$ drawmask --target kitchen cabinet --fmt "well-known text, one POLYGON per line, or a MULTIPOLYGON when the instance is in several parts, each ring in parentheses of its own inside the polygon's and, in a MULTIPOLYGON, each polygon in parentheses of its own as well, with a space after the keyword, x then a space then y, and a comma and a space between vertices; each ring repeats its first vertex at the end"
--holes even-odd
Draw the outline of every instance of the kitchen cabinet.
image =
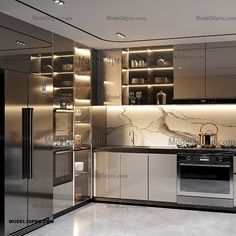
POLYGON ((149 201, 153 201, 176 202, 177 200, 176 183, 177 179, 177 156, 174 154, 150 154, 149 157, 149 201))
POLYGON ((233 161, 233 174, 234 188, 234 207, 236 207, 236 156, 234 156, 233 161))
POLYGON ((234 187, 234 207, 236 207, 236 174, 233 175, 234 187))
POLYGON ((135 153, 121 153, 121 198, 125 199, 144 200, 148 200, 148 156, 147 154, 135 153))
POLYGON ((71 182, 53 187, 53 214, 55 214, 61 211, 69 208, 73 206, 73 183, 71 180, 71 182))
POLYGON ((206 98, 220 98, 224 99, 231 98, 236 98, 236 93, 235 89, 236 85, 236 42, 227 42, 223 43, 210 43, 206 45, 206 98))
POLYGON ((174 99, 188 99, 205 98, 205 44, 192 44, 190 45, 178 45, 174 46, 174 99))
POLYGON ((96 152, 94 158, 94 168, 95 166, 94 174, 95 172, 94 181, 94 196, 98 197, 119 198, 120 198, 120 153, 106 152, 96 152))
POLYGON ((122 50, 122 105, 139 105, 162 104, 162 101, 157 99, 157 94, 161 93, 165 93, 166 97, 166 104, 172 104, 173 94, 173 46, 166 47, 157 47, 139 48, 139 50, 132 48, 127 48, 122 50))
POLYGON ((91 151, 92 150, 88 149, 87 150, 83 150, 75 151, 74 154, 74 194, 75 204, 80 203, 91 198, 91 151))
POLYGON ((174 99, 198 99, 202 98, 213 99, 221 99, 236 98, 235 85, 236 87, 236 42, 220 42, 216 43, 199 44, 179 45, 174 46, 174 99))

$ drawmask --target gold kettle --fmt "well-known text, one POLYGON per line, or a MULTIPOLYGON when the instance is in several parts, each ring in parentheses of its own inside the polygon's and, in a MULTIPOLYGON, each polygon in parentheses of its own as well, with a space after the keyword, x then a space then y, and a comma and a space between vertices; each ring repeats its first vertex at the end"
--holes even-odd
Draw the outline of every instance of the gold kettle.
POLYGON ((201 147, 207 147, 212 148, 216 147, 218 139, 218 134, 219 130, 215 123, 209 122, 207 122, 203 124, 200 129, 200 135, 199 133, 200 139, 200 143, 201 147), (215 126, 213 127, 217 130, 214 132, 209 129, 204 132, 203 133, 203 128, 208 125, 215 126))

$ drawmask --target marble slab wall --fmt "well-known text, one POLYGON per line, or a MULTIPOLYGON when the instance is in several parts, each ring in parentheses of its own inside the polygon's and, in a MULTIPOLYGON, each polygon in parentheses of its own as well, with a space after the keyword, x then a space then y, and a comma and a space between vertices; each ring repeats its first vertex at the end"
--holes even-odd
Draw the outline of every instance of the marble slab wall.
MULTIPOLYGON (((199 142, 200 127, 205 123, 210 122, 216 124, 219 130, 218 135, 218 144, 236 144, 236 105, 165 105, 161 106, 107 106, 107 145, 132 145, 130 133, 133 131, 135 136, 135 146, 175 146, 178 144, 199 142)), ((216 128, 212 125, 209 124, 204 126, 203 131, 211 130, 211 131, 216 132, 216 128)))

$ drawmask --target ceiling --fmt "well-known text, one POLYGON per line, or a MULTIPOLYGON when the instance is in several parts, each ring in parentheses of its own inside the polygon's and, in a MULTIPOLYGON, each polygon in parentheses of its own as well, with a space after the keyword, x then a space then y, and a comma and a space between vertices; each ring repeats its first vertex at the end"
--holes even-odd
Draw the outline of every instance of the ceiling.
POLYGON ((52 50, 52 33, 25 22, 12 17, 7 15, 0 12, 0 33, 1 37, 0 38, 0 56, 11 54, 23 54, 31 52, 32 53, 40 51, 41 52, 47 52, 52 50), (20 42, 25 43, 25 45, 21 45, 16 42, 20 42))
POLYGON ((236 0, 227 0, 227 2, 222 0, 180 0, 176 1, 170 0, 99 0, 64 0, 65 6, 60 6, 51 0, 1 0, 0 7, 1 11, 5 13, 69 38, 82 43, 90 47, 99 49, 112 48, 132 47, 186 43, 208 42, 215 41, 225 41, 236 40, 236 15, 235 11, 236 5, 236 0), (218 20, 197 20, 196 16, 205 17, 224 17, 224 19, 218 20), (107 18, 116 16, 121 17, 127 16, 133 18, 127 21, 125 20, 112 20, 107 18), (117 38, 116 34, 118 31, 127 37, 123 39, 117 38), (233 19, 226 19, 225 17, 233 17, 233 19), (143 19, 136 19, 136 17, 143 17, 143 19), (56 18, 48 18, 49 15, 56 18))

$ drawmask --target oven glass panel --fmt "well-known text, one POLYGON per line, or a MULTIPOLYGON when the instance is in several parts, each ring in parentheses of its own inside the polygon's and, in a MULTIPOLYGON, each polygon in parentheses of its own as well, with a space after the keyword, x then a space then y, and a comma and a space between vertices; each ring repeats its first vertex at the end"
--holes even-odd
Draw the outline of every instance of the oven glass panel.
POLYGON ((55 178, 59 178, 64 177, 64 155, 56 155, 55 158, 56 159, 55 162, 55 178))
POLYGON ((190 166, 181 166, 180 169, 180 191, 183 192, 194 192, 209 193, 226 194, 230 194, 230 168, 225 167, 212 167, 206 166, 208 167, 190 166))

